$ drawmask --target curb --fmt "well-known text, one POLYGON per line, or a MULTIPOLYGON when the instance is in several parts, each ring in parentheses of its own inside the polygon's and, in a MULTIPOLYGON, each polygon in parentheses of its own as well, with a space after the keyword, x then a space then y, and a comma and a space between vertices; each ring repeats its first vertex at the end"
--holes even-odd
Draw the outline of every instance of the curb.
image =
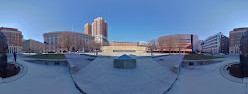
POLYGON ((234 63, 231 63, 222 65, 219 70, 221 75, 228 80, 232 81, 233 82, 244 84, 247 84, 248 82, 246 80, 248 79, 244 78, 240 78, 234 77, 228 73, 226 71, 227 67, 233 64, 237 64, 238 62, 234 63))

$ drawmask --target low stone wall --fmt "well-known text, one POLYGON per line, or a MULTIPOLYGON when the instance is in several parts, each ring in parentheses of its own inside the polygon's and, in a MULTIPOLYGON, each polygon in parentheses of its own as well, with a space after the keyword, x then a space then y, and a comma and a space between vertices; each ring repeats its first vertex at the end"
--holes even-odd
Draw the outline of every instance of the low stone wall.
POLYGON ((24 60, 26 61, 39 64, 52 65, 56 65, 67 66, 67 60, 65 59, 30 59, 28 60, 24 60))
POLYGON ((78 68, 78 67, 69 60, 68 59, 68 64, 69 72, 72 74, 76 73, 79 69, 78 68))
POLYGON ((102 52, 110 52, 111 53, 117 51, 123 52, 121 51, 125 52, 127 51, 127 52, 131 51, 129 52, 141 53, 145 53, 147 51, 147 47, 133 46, 103 46, 102 48, 101 46, 102 52))
POLYGON ((185 66, 195 66, 206 65, 215 63, 224 61, 225 59, 226 58, 221 58, 219 59, 213 59, 199 60, 183 60, 181 65, 182 67, 185 66))
POLYGON ((81 55, 93 57, 98 57, 96 55, 86 54, 79 54, 81 55))
POLYGON ((172 71, 177 74, 177 76, 175 80, 174 79, 173 83, 168 90, 167 90, 162 94, 165 94, 169 92, 174 85, 177 80, 178 80, 181 70, 182 66, 182 61, 180 64, 176 65, 173 66, 172 71))

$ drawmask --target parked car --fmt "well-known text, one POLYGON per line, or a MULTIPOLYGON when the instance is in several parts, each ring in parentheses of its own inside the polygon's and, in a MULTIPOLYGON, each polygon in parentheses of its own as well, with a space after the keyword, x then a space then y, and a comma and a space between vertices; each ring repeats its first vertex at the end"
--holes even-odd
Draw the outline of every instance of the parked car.
POLYGON ((54 53, 56 52, 50 51, 47 53, 54 53))

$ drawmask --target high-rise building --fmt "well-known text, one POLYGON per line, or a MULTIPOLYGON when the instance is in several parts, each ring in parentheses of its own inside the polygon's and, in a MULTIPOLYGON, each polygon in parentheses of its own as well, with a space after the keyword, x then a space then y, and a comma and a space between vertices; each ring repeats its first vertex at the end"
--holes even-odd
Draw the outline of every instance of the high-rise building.
POLYGON ((89 23, 85 24, 85 33, 89 35, 91 35, 95 37, 95 41, 102 44, 103 45, 108 44, 108 32, 107 21, 106 21, 101 17, 99 17, 93 20, 95 21, 90 25, 89 23), (91 26, 91 30, 90 28, 91 26))
POLYGON ((106 21, 101 17, 99 17, 93 20, 95 21, 92 23, 92 32, 93 36, 102 35, 107 39, 107 32, 108 34, 107 27, 107 21, 106 21))
POLYGON ((202 44, 202 52, 206 53, 215 54, 225 54, 229 53, 229 38, 223 35, 224 34, 220 32, 218 33, 213 35, 204 40, 202 44))
POLYGON ((86 23, 84 28, 85 30, 85 34, 92 35, 92 25, 88 23, 86 23))
POLYGON ((239 48, 240 44, 240 40, 242 36, 246 34, 248 30, 247 26, 246 28, 236 28, 233 30, 229 32, 229 54, 240 54, 240 49, 239 48))
POLYGON ((8 45, 8 53, 12 53, 16 52, 17 53, 21 53, 22 49, 22 41, 23 37, 22 32, 17 29, 14 28, 0 27, 0 32, 2 32, 6 37, 8 45))

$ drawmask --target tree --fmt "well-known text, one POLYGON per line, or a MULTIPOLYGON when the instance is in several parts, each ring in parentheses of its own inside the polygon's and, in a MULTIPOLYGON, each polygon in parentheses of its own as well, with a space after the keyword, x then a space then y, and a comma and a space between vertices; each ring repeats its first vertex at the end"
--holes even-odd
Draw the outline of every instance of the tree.
POLYGON ((85 42, 81 36, 76 35, 75 38, 75 46, 78 52, 81 48, 81 50, 85 50, 84 47, 85 49, 84 45, 85 47, 85 42))
POLYGON ((177 47, 180 54, 181 50, 185 49, 186 48, 188 44, 186 43, 188 43, 185 37, 186 36, 180 35, 179 35, 175 36, 176 49, 177 47))
POLYGON ((158 44, 160 49, 163 51, 164 51, 164 49, 168 51, 169 51, 170 54, 173 50, 174 52, 175 47, 176 49, 175 44, 175 40, 176 38, 174 36, 170 35, 168 36, 160 37, 158 40, 158 44))
POLYGON ((69 50, 70 52, 70 49, 73 45, 73 36, 71 32, 62 32, 59 36, 59 44, 60 48, 66 48, 68 52, 69 50))
POLYGON ((97 41, 88 41, 88 43, 87 43, 89 48, 94 52, 95 52, 96 55, 98 55, 98 50, 100 49, 101 45, 102 44, 95 42, 97 41))
POLYGON ((156 44, 156 40, 155 39, 151 39, 153 40, 149 41, 148 47, 151 53, 151 56, 153 56, 153 51, 157 48, 156 44))

